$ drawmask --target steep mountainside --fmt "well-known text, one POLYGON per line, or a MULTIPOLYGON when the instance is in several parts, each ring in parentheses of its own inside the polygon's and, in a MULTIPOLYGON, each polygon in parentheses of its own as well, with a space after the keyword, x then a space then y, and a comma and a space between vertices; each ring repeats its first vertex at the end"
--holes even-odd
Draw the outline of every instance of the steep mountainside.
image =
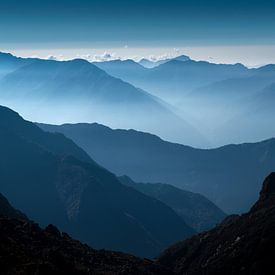
POLYGON ((173 209, 178 215, 182 217, 185 222, 190 226, 195 229, 196 232, 200 232, 211 229, 222 221, 226 217, 225 213, 214 204, 205 197, 199 194, 194 193, 177 188, 171 185, 159 183, 137 183, 133 181, 127 176, 123 176, 118 179, 123 183, 128 186, 132 187, 141 192, 147 195, 155 198, 161 201, 173 209))
MULTIPOLYGON (((156 133, 169 139, 177 138, 191 144, 196 143, 206 143, 201 134, 188 123, 184 118, 180 118, 174 113, 169 105, 163 102, 158 98, 130 84, 109 75, 105 72, 87 61, 79 59, 68 61, 43 60, 35 59, 26 64, 8 73, 0 79, 0 98, 2 103, 17 110, 27 118, 34 121, 45 121, 54 123, 75 122, 83 121, 90 122, 96 121, 117 127, 130 128, 134 127, 142 130, 156 133), (173 135, 177 131, 178 135, 173 135)), ((3 53, 0 57, 0 65, 5 56, 3 53)), ((140 65, 136 64, 142 69, 146 69, 140 65)))
POLYGON ((161 182, 171 184, 180 188, 205 195, 228 214, 246 212, 256 199, 261 186, 262 178, 274 169, 275 157, 275 140, 271 139, 261 142, 226 146, 214 149, 202 150, 167 142, 153 135, 132 130, 113 130, 102 125, 94 124, 66 124, 61 126, 39 125, 44 129, 53 132, 60 132, 71 138, 99 163, 118 175, 127 175, 137 182, 161 182))
POLYGON ((272 173, 264 182, 260 197, 257 202, 248 213, 241 216, 227 219, 220 225, 212 230, 198 235, 194 237, 171 247, 164 252, 159 259, 159 263, 167 266, 173 268, 176 274, 188 274, 192 275, 199 274, 211 275, 218 274, 274 274, 275 267, 274 258, 275 232, 275 173, 272 173))
POLYGON ((68 234, 61 232, 53 225, 49 225, 43 230, 37 224, 29 222, 25 216, 11 206, 5 197, 0 195, 0 256, 1 275, 12 274, 12 275, 19 274, 75 274, 147 274, 172 274, 172 272, 148 260, 142 260, 130 255, 121 253, 101 250, 97 251, 79 242, 72 239, 68 234))
POLYGON ((138 255, 150 257, 156 256, 163 248, 175 241, 195 233, 172 209, 159 201, 121 184, 115 175, 98 165, 70 140, 61 135, 46 133, 35 125, 22 119, 18 114, 4 107, 0 107, 0 189, 3 194, 10 199, 13 205, 27 214, 29 218, 38 222, 43 225, 52 223, 71 234, 76 238, 88 243, 96 248, 104 248, 129 252, 138 255))

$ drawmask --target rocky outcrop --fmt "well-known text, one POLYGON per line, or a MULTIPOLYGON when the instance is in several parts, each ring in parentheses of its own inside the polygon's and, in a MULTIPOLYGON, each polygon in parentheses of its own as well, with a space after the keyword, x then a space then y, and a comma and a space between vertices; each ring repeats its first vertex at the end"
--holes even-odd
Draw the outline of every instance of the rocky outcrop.
POLYGON ((62 233, 54 226, 50 225, 43 231, 38 225, 21 220, 4 217, 0 217, 0 258, 1 274, 83 274, 172 274, 171 272, 149 260, 143 260, 127 254, 102 250, 98 251, 70 238, 66 233, 62 233))
POLYGON ((274 256, 275 238, 275 173, 271 173, 265 180, 263 186, 259 199, 249 212, 239 217, 236 216, 228 218, 223 223, 212 230, 195 236, 185 241, 176 244, 165 251, 160 257, 158 262, 173 269, 176 274, 186 274, 190 275, 201 274, 209 275, 218 274, 274 274, 275 268, 274 256))
POLYGON ((29 222, 25 216, 11 206, 5 197, 0 194, 0 273, 4 275, 9 274, 15 275, 32 274, 75 274, 149 274, 171 274, 171 272, 165 268, 160 266, 149 260, 141 259, 127 254, 102 250, 98 251, 91 248, 86 245, 72 239, 68 234, 61 232, 53 225, 49 225, 43 230, 35 223, 29 222))

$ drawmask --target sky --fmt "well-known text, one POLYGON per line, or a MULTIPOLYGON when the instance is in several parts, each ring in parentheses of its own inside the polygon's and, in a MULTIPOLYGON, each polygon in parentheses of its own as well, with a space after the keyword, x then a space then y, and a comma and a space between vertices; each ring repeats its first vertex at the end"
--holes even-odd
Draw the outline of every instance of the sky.
POLYGON ((103 59, 109 56, 113 57, 134 58, 151 57, 160 58, 182 54, 187 54, 196 59, 202 59, 220 63, 230 63, 241 62, 251 66, 262 65, 268 63, 275 63, 275 0, 172 0, 115 0, 0 0, 0 50, 13 53, 22 56, 37 56, 45 58, 50 56, 54 56, 60 59, 66 59, 78 57, 85 57, 95 59, 103 59))

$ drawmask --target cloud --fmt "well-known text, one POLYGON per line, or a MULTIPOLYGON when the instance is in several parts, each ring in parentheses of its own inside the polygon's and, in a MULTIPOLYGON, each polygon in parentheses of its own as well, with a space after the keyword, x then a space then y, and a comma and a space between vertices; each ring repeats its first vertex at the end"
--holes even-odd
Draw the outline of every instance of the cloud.
POLYGON ((101 62, 104 61, 108 61, 120 59, 122 58, 118 56, 116 56, 116 53, 111 53, 105 52, 102 54, 98 54, 93 56, 91 61, 101 62))
POLYGON ((57 57, 53 55, 49 55, 49 57, 48 55, 46 59, 51 60, 57 61, 59 59, 57 57))
POLYGON ((63 60, 63 55, 57 55, 59 56, 53 55, 49 55, 45 58, 49 60, 59 61, 63 60))
POLYGON ((150 55, 147 59, 153 62, 155 62, 163 60, 169 59, 174 57, 174 55, 167 53, 161 55, 155 56, 157 55, 150 55))
POLYGON ((83 54, 85 55, 81 54, 77 54, 76 57, 77 58, 84 59, 88 61, 93 61, 93 56, 89 54, 83 54))

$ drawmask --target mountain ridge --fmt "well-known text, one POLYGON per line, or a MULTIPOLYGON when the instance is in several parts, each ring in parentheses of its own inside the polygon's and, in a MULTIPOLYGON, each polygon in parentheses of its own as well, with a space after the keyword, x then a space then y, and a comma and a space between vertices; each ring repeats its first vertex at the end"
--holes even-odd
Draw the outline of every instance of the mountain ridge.
POLYGON ((221 222, 227 215, 221 210, 213 203, 205 197, 199 194, 180 189, 175 187, 171 185, 160 183, 137 183, 132 180, 127 176, 123 176, 118 178, 124 185, 132 187, 141 192, 145 194, 155 198, 161 201, 170 207, 190 226, 198 233, 212 228, 221 222))
POLYGON ((71 138, 98 162, 120 176, 125 174, 131 177, 135 182, 158 182, 167 183, 186 190, 204 195, 212 201, 228 214, 245 212, 256 199, 261 185, 261 180, 263 176, 271 172, 275 158, 275 138, 259 142, 224 146, 213 149, 199 149, 179 144, 167 142, 153 135, 132 130, 114 130, 93 124, 83 124, 56 126, 55 125, 40 125, 45 131, 60 132, 71 138), (245 182, 254 183, 249 188, 245 186, 245 182))
POLYGON ((163 248, 177 239, 189 236, 195 232, 170 208, 159 201, 121 184, 115 175, 95 162, 81 149, 63 135, 58 135, 45 132, 31 123, 24 120, 8 108, 0 107, 0 147, 1 151, 0 166, 0 190, 12 203, 15 207, 20 209, 32 219, 43 225, 53 223, 74 237, 91 245, 96 248, 108 248, 112 250, 119 250, 140 256, 155 257, 163 248), (62 147, 62 143, 67 145, 62 147))
POLYGON ((77 59, 69 61, 61 61, 34 59, 29 63, 7 74, 0 79, 0 98, 3 104, 17 110, 29 120, 53 122, 57 123, 85 121, 95 121, 102 122, 113 125, 115 127, 133 127, 146 131, 155 132, 162 136, 166 136, 170 138, 184 139, 188 142, 192 142, 205 143, 206 141, 201 133, 183 118, 178 116, 168 105, 161 100, 145 91, 109 74, 88 61, 77 59), (175 132, 179 135, 171 134, 175 132))

